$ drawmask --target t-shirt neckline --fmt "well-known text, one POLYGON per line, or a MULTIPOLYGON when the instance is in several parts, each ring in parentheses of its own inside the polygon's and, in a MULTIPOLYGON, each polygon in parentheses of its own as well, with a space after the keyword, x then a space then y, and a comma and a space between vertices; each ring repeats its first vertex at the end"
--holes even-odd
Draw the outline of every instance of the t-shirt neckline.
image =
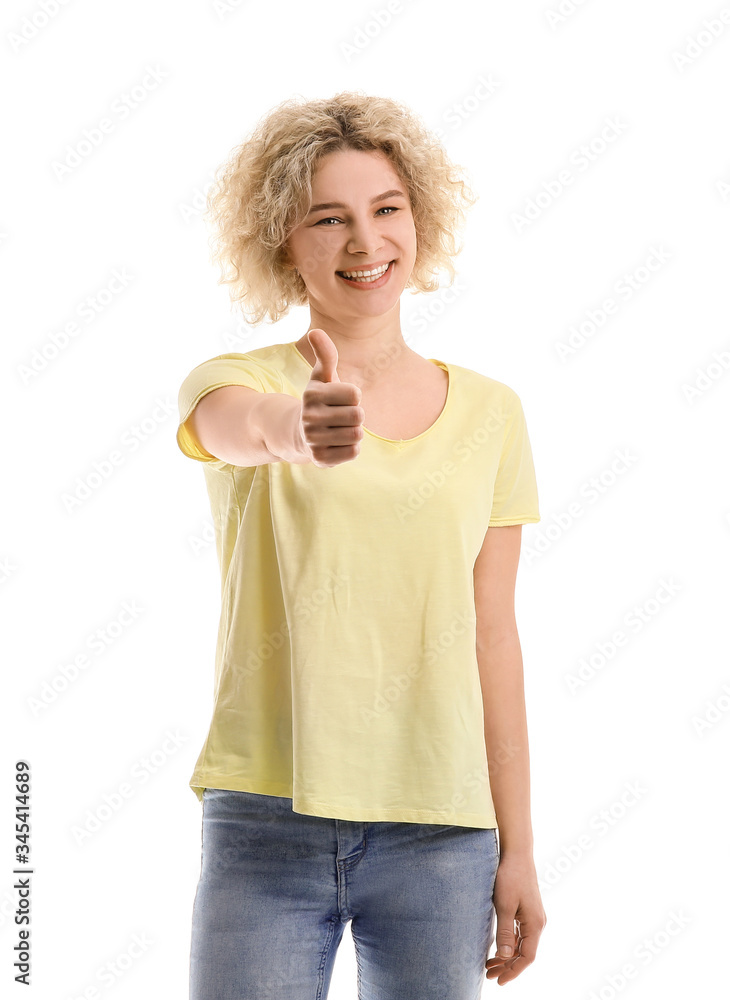
MULTIPOLYGON (((440 413, 432 424, 417 436, 406 439, 394 439, 388 438, 371 431, 363 425, 363 429, 366 434, 391 444, 400 446, 418 441, 430 433, 444 418, 449 408, 452 393, 453 373, 452 366, 438 359, 428 358, 427 360, 446 370, 448 377, 447 393, 444 405, 440 413)), ((290 346, 297 357, 307 368, 311 372, 313 367, 297 347, 295 342, 290 342, 290 346)))

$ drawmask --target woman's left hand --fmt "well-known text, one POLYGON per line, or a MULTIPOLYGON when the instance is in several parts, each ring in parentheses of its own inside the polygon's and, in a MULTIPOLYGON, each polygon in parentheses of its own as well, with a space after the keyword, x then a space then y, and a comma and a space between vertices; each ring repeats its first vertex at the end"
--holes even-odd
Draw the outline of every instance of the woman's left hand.
POLYGON ((513 856, 507 855, 500 858, 495 880, 493 899, 497 921, 496 943, 498 952, 486 962, 487 979, 494 978, 502 985, 514 979, 534 961, 540 936, 546 924, 546 915, 542 905, 534 862, 531 856, 519 855, 513 856), (502 950, 505 946, 513 950, 503 958, 502 950))

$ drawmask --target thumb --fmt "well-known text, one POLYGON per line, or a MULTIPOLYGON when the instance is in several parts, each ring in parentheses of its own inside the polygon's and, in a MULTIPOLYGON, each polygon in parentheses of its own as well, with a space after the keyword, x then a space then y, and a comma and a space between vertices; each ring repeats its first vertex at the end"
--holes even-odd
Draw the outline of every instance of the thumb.
POLYGON ((498 915, 498 927, 496 937, 497 953, 500 958, 511 958, 514 954, 515 940, 514 919, 502 918, 498 915))
POLYGON ((334 343, 324 330, 315 329, 307 332, 308 339, 315 356, 315 364, 311 375, 311 379, 323 382, 340 382, 336 368, 338 360, 338 353, 334 343))

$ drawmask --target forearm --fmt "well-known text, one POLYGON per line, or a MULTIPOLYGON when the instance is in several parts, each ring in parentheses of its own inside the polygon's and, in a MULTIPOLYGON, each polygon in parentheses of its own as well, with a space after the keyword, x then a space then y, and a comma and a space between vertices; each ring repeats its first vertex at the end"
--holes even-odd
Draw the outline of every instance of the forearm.
POLYGON ((491 792, 497 816, 501 854, 532 856, 533 842, 530 808, 530 768, 522 657, 517 628, 492 636, 482 633, 477 646, 477 652, 484 708, 484 726, 491 792))

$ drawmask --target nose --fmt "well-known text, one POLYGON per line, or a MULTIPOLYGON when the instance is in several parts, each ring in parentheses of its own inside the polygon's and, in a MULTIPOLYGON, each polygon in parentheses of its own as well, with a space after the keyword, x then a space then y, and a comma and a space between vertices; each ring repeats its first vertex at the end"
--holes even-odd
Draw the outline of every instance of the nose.
POLYGON ((384 245, 385 241, 375 219, 368 218, 357 218, 352 224, 351 233, 347 243, 347 253, 365 253, 370 257, 384 245))

